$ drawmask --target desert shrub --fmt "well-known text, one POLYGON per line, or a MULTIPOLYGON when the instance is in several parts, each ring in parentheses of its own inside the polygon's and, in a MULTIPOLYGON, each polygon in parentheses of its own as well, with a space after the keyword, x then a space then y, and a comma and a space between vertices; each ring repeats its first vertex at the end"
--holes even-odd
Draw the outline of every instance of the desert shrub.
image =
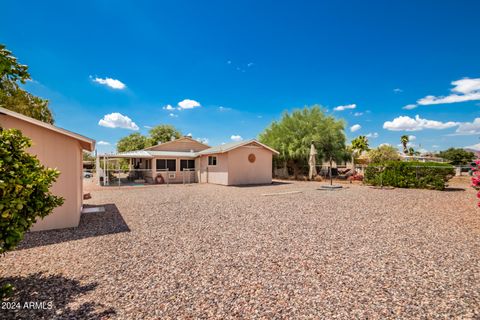
POLYGON ((25 149, 31 146, 31 141, 18 130, 14 129, 4 130, 0 127, 0 254, 13 249, 23 238, 24 233, 29 230, 39 217, 42 218, 48 215, 56 207, 63 204, 63 199, 52 194, 49 189, 59 175, 57 170, 43 167, 36 157, 26 152, 25 149))
POLYGON ((409 162, 395 161, 390 161, 382 163, 369 165, 365 171, 364 181, 368 184, 375 185, 390 186, 404 188, 411 188, 430 189, 441 190, 445 189, 446 183, 454 174, 454 168, 451 164, 439 163, 409 162))
POLYGON ((390 161, 399 161, 400 157, 397 149, 392 146, 388 145, 382 145, 378 147, 369 151, 368 152, 368 157, 371 163, 382 163, 390 161))

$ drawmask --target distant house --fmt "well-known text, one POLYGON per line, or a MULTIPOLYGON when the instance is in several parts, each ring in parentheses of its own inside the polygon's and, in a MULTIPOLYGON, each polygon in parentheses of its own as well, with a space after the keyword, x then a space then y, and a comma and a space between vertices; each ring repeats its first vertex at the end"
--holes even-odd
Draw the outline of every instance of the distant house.
POLYGON ((408 161, 427 162, 449 162, 442 158, 429 155, 409 156, 410 155, 400 154, 402 161, 408 161))
POLYGON ((60 171, 60 176, 54 184, 51 190, 55 195, 63 197, 65 200, 63 205, 55 209, 50 215, 39 221, 32 227, 32 231, 62 228, 75 227, 79 224, 83 201, 82 150, 92 151, 95 147, 95 141, 86 137, 3 108, 0 108, 0 127, 7 129, 13 128, 18 129, 26 136, 32 140, 32 147, 27 151, 35 155, 45 167, 56 168, 60 171))
MULTIPOLYGON (((130 166, 136 174, 135 178, 139 178, 151 183, 178 183, 183 182, 187 179, 191 182, 220 184, 225 185, 268 184, 272 182, 272 157, 279 152, 255 140, 251 140, 229 143, 214 147, 208 146, 189 137, 184 137, 179 139, 161 144, 141 150, 100 156, 105 159, 129 159, 130 166)), ((108 175, 103 176, 108 180, 108 175)))

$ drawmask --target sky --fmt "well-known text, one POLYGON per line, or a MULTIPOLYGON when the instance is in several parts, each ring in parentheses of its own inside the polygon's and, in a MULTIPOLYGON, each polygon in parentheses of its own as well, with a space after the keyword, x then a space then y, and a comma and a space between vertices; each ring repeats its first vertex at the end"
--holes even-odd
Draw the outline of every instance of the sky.
POLYGON ((411 145, 418 150, 437 151, 452 147, 480 146, 480 1, 474 1, 240 1, 9 1, 2 4, 3 15, 0 21, 0 41, 24 64, 28 65, 33 80, 24 85, 27 90, 49 100, 58 126, 96 139, 98 152, 111 152, 120 138, 134 132, 147 134, 150 127, 160 124, 171 124, 184 133, 213 145, 257 137, 272 121, 280 119, 283 112, 316 104, 323 106, 328 113, 346 121, 346 135, 349 140, 359 135, 368 135, 371 147, 386 143, 397 146, 401 135, 411 135, 411 145))

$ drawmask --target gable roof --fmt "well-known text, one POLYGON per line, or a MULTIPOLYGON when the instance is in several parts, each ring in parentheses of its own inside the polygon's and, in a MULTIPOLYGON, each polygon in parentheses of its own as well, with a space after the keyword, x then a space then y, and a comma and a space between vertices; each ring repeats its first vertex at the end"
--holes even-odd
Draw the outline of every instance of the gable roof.
POLYGON ((243 141, 237 142, 233 142, 209 148, 202 151, 196 152, 170 151, 163 151, 149 150, 145 149, 126 152, 107 154, 103 155, 108 157, 115 158, 145 158, 149 159, 160 156, 168 156, 182 158, 195 158, 199 156, 204 155, 223 153, 228 152, 237 148, 253 143, 265 148, 278 156, 279 152, 271 148, 266 145, 261 143, 254 139, 243 141))
POLYGON ((89 151, 93 151, 95 147, 95 140, 88 138, 84 136, 50 124, 44 122, 13 111, 0 107, 0 113, 29 123, 50 130, 64 135, 77 140, 80 144, 83 149, 89 151))
POLYGON ((196 158, 199 154, 195 152, 170 151, 166 151, 144 150, 136 150, 134 151, 130 151, 117 153, 103 154, 102 156, 113 158, 136 158, 151 159, 155 157, 166 157, 189 158, 196 158))
POLYGON ((156 145, 143 149, 144 150, 150 150, 155 148, 159 146, 163 146, 176 143, 187 140, 188 141, 196 143, 206 147, 206 148, 210 148, 210 146, 194 139, 188 136, 184 136, 180 138, 170 141, 164 143, 160 143, 156 145))
POLYGON ((219 153, 224 153, 243 146, 253 143, 257 144, 260 146, 265 148, 273 153, 278 155, 280 153, 279 152, 272 148, 254 139, 249 139, 251 140, 246 140, 244 141, 227 143, 222 145, 217 146, 201 151, 196 154, 201 155, 203 155, 219 153))

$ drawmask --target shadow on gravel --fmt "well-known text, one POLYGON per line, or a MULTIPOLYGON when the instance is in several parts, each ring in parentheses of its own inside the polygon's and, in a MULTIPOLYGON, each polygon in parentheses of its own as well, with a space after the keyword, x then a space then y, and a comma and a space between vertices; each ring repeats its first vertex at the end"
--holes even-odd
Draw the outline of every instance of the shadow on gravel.
POLYGON ((446 188, 442 191, 449 192, 459 192, 466 191, 466 189, 465 188, 453 187, 448 187, 446 188))
POLYGON ((236 185, 227 186, 230 187, 244 188, 255 187, 267 187, 284 185, 288 185, 293 183, 294 182, 280 181, 276 180, 271 183, 267 184, 254 184, 236 185))
POLYGON ((26 233, 24 239, 19 245, 16 250, 26 249, 41 246, 81 239, 125 232, 130 232, 130 230, 115 204, 105 204, 101 205, 84 205, 84 208, 89 208, 101 206, 105 207, 105 212, 83 213, 78 227, 65 229, 32 232, 26 233))
POLYGON ((8 283, 15 287, 13 294, 7 299, 2 302, 1 319, 108 319, 114 316, 116 313, 113 308, 108 308, 96 301, 86 302, 75 304, 75 300, 82 295, 95 289, 97 285, 96 283, 81 285, 78 280, 66 278, 60 275, 45 275, 41 273, 37 273, 24 277, 13 277, 0 279, 0 285, 8 283))

